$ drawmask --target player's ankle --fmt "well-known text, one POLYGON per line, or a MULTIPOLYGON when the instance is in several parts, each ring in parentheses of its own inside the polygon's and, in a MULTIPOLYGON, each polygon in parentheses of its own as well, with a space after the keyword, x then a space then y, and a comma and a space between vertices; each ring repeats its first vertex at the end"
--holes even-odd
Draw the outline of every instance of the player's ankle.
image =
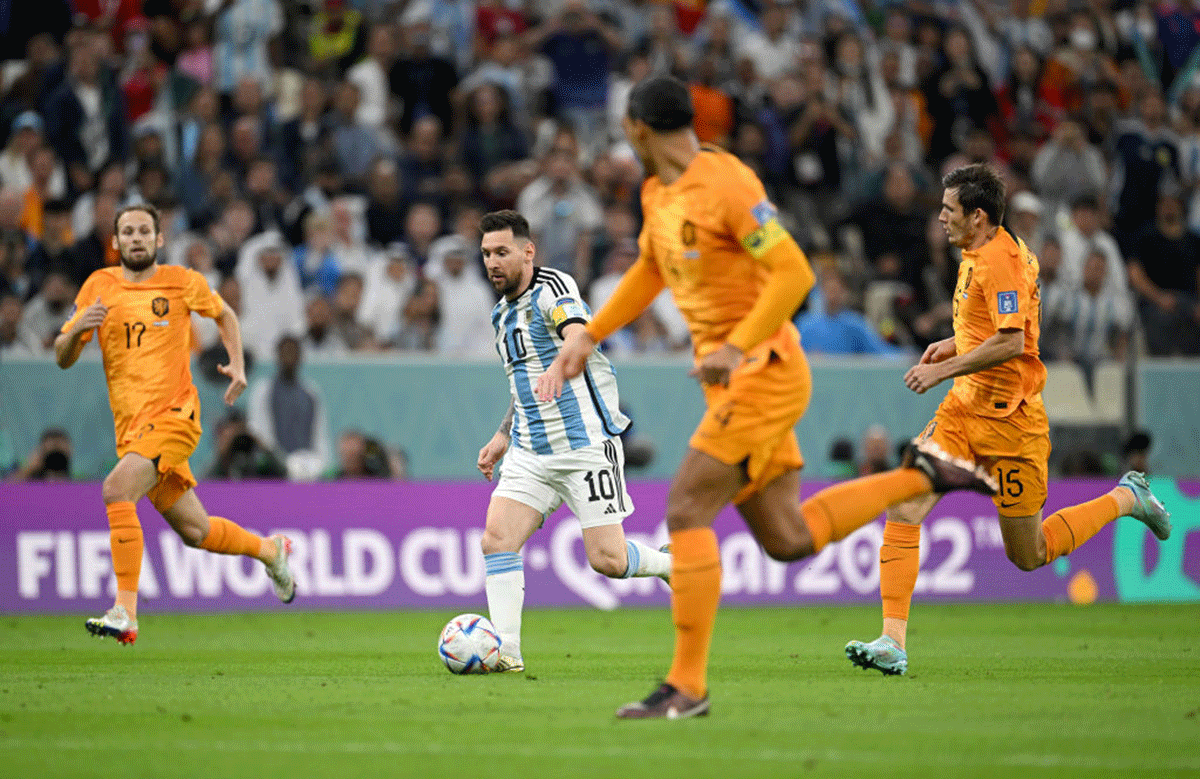
POLYGON ((1108 494, 1117 502, 1121 517, 1128 515, 1133 511, 1136 506, 1136 497, 1130 488, 1123 486, 1116 486, 1108 494))

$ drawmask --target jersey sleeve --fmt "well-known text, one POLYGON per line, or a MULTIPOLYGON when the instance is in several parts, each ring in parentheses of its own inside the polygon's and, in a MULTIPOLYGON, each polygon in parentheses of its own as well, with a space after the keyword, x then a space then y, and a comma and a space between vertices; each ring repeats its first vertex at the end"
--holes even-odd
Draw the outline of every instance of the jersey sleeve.
POLYGON ((730 180, 725 180, 714 184, 716 200, 724 205, 724 220, 731 233, 751 256, 759 260, 790 236, 778 222, 776 207, 770 202, 760 182, 748 175, 742 175, 730 180))
POLYGON ((976 263, 976 274, 993 325, 996 331, 1004 329, 1024 329, 1026 321, 1033 311, 1032 288, 1025 278, 1019 259, 1010 255, 1006 255, 989 262, 976 263))
POLYGON ((545 321, 561 337, 566 326, 573 323, 586 325, 591 319, 590 311, 584 303, 575 280, 569 275, 552 271, 544 271, 547 276, 545 288, 548 294, 539 295, 538 304, 545 321))
MULTIPOLYGON (((89 276, 79 290, 67 320, 60 329, 60 333, 68 333, 73 327, 86 309, 102 296, 99 283, 95 281, 93 276, 89 276)), ((91 340, 94 332, 94 328, 83 333, 80 338, 80 343, 85 343, 91 340)))
POLYGON ((214 319, 220 315, 225 307, 224 302, 217 292, 211 289, 206 279, 200 273, 189 269, 184 290, 184 301, 189 310, 206 317, 214 319))

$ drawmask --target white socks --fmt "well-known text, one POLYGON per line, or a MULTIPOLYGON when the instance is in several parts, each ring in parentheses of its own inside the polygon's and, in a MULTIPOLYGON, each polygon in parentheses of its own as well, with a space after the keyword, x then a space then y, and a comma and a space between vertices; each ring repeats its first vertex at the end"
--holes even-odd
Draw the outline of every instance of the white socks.
POLYGON ((653 549, 639 542, 627 539, 627 569, 621 578, 657 576, 662 577, 670 576, 672 559, 669 553, 653 549))
POLYGON ((518 659, 522 658, 520 646, 521 624, 525 584, 524 580, 523 561, 519 553, 511 552, 484 554, 486 578, 485 586, 490 618, 501 636, 501 654, 518 659))

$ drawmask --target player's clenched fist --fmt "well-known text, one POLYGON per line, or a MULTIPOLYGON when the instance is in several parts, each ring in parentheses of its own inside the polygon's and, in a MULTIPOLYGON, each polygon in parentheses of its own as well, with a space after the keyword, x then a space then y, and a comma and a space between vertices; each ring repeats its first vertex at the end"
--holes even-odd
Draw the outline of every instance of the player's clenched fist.
POLYGON ((77 332, 87 332, 101 325, 108 312, 108 307, 104 305, 98 296, 97 301, 86 308, 77 321, 75 328, 77 332))

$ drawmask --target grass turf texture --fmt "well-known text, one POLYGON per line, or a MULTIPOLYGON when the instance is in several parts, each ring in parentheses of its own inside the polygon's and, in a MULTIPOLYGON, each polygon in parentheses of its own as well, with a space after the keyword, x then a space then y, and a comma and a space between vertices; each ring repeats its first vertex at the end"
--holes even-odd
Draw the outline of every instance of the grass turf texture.
POLYGON ((995 776, 1112 777, 1195 775, 1200 769, 1200 609, 1196 606, 918 606, 910 637, 910 676, 888 678, 851 667, 842 652, 846 639, 876 636, 877 608, 726 609, 719 616, 711 669, 712 717, 678 722, 619 722, 612 715, 618 705, 648 694, 667 667, 672 638, 667 611, 527 611, 524 640, 528 674, 455 677, 436 658, 435 640, 449 613, 273 613, 210 616, 142 614, 138 644, 130 648, 86 636, 82 616, 0 618, 0 765, 14 777, 423 777, 463 776, 564 777, 995 776))

